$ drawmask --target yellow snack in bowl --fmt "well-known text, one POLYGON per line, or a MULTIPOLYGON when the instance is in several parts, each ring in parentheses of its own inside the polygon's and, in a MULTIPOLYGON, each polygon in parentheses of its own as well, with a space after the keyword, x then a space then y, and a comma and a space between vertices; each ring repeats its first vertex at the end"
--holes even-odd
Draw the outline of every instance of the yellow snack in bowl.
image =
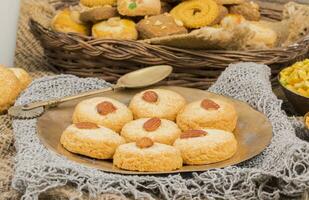
POLYGON ((306 59, 306 60, 299 62, 296 63, 291 66, 284 69, 280 72, 280 78, 279 80, 282 85, 291 91, 298 94, 302 96, 309 97, 309 59, 306 59))

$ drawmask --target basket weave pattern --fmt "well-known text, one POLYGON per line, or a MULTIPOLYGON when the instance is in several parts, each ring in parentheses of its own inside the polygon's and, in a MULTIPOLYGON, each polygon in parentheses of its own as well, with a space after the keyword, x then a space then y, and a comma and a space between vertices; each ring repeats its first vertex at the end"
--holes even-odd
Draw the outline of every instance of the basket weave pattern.
MULTIPOLYGON (((59 73, 67 73, 85 77, 99 77, 111 82, 115 82, 120 76, 126 73, 146 66, 153 65, 167 64, 174 67, 174 73, 162 84, 172 85, 176 85, 206 89, 214 82, 221 73, 230 63, 243 62, 253 62, 266 64, 270 66, 272 70, 272 79, 274 83, 277 75, 281 68, 307 56, 309 44, 309 36, 304 37, 295 44, 285 48, 280 48, 265 50, 232 51, 222 50, 200 50, 184 49, 160 45, 153 45, 138 41, 132 41, 101 39, 95 39, 74 34, 67 34, 55 32, 31 18, 30 23, 31 31, 41 43, 44 49, 46 60, 50 68, 59 73)), ((282 11, 280 7, 272 6, 261 3, 261 12, 264 18, 275 20, 280 20, 282 11)))

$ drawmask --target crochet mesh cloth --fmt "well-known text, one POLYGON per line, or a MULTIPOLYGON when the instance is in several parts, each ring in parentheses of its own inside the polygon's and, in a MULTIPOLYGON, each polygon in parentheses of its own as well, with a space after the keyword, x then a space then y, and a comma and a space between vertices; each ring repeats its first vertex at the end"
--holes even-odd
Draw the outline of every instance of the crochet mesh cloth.
MULTIPOLYGON (((164 176, 136 176, 112 174, 80 165, 56 154, 46 149, 40 142, 36 134, 36 119, 30 120, 13 120, 13 128, 16 139, 16 147, 17 151, 15 171, 13 182, 13 187, 24 192, 23 199, 36 199, 39 194, 51 188, 65 185, 69 183, 75 187, 81 196, 83 191, 88 191, 89 196, 95 198, 97 194, 109 193, 139 199, 254 199, 278 199, 284 195, 292 197, 297 196, 309 188, 309 144, 295 137, 295 130, 292 123, 281 109, 281 101, 273 94, 269 80, 270 70, 267 66, 250 63, 233 64, 222 74, 216 83, 211 87, 210 91, 229 96, 246 102, 266 115, 272 123, 274 136, 270 145, 258 156, 239 165, 220 169, 209 170, 202 173, 192 173, 164 176)), ((42 100, 74 94, 91 89, 106 87, 109 84, 101 80, 89 78, 83 79, 68 75, 61 75, 35 80, 16 102, 18 105, 38 100, 42 100)))

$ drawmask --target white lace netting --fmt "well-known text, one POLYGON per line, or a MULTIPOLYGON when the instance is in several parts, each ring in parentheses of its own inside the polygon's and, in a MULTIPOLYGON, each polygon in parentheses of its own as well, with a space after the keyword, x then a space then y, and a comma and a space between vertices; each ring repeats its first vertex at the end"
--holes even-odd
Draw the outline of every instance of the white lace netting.
MULTIPOLYGON (((13 187, 24 192, 23 199, 37 199, 40 193, 50 188, 64 185, 69 183, 75 185, 78 191, 88 191, 91 198, 103 193, 112 193, 136 199, 235 199, 279 199, 282 195, 299 196, 304 190, 309 189, 309 144, 296 137, 293 125, 281 108, 281 101, 273 94, 269 80, 270 70, 267 66, 253 63, 231 64, 222 74, 217 81, 209 90, 213 92, 233 97, 246 102, 266 115, 272 123, 274 136, 270 145, 263 153, 250 160, 239 165, 220 169, 209 170, 202 173, 189 173, 165 176, 136 176, 112 174, 80 165, 56 154, 46 149, 40 142, 36 134, 36 119, 28 120, 14 120, 13 125, 17 150, 15 174, 13 181, 13 187)), ((91 89, 106 87, 109 84, 101 80, 90 78, 84 79, 69 75, 60 75, 36 80, 31 85, 21 96, 16 103, 18 105, 26 103, 74 94, 91 89)))

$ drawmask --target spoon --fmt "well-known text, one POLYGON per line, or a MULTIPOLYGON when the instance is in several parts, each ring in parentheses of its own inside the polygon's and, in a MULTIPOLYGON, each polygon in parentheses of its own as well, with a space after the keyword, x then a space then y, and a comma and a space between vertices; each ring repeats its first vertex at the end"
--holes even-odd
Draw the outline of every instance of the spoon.
POLYGON ((154 66, 141 69, 128 73, 119 78, 116 84, 106 88, 84 92, 79 94, 65 97, 52 99, 47 101, 43 101, 31 103, 19 106, 13 106, 8 110, 8 114, 13 117, 23 119, 32 119, 38 117, 44 113, 45 109, 59 105, 61 103, 69 101, 80 98, 94 95, 117 89, 126 88, 140 88, 149 86, 159 82, 164 79, 170 75, 172 71, 172 67, 167 65, 157 65, 159 66, 154 66))

